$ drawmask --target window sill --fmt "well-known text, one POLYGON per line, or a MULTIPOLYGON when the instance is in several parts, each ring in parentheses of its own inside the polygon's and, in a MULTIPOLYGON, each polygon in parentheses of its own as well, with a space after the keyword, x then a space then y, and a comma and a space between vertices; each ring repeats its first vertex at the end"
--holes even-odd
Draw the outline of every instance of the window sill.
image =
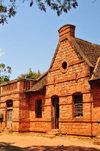
POLYGON ((82 120, 83 120, 83 116, 79 116, 81 117, 73 117, 73 120, 77 121, 82 120))

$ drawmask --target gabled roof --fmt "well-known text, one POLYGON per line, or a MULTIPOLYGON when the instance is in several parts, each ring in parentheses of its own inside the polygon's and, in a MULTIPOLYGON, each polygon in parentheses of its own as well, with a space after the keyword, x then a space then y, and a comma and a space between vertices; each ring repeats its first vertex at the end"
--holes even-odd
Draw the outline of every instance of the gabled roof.
POLYGON ((96 80, 100 79, 100 57, 99 57, 95 66, 92 77, 91 77, 90 81, 96 80))
POLYGON ((48 71, 44 73, 35 81, 37 81, 32 87, 32 88, 28 89, 30 90, 25 91, 26 93, 30 92, 34 92, 44 90, 46 86, 46 82, 48 71))
MULTIPOLYGON (((90 67, 94 67, 98 58, 99 56, 100 58, 100 45, 94 44, 78 38, 75 38, 71 37, 71 38, 67 40, 70 42, 72 46, 80 55, 87 63, 90 67)), ((58 44, 58 45, 55 52, 54 56, 51 63, 50 68, 51 68, 53 64, 57 53, 59 49, 59 45, 61 44, 58 44)))
MULTIPOLYGON (((75 50, 77 53, 78 51, 78 53, 89 66, 90 67, 94 67, 95 69, 95 66, 97 63, 96 63, 98 58, 100 57, 100 45, 94 44, 92 43, 78 38, 70 37, 70 40, 68 37, 68 40, 72 46, 75 50)), ((59 49, 60 44, 59 42, 55 52, 54 56, 51 63, 50 68, 51 68, 53 64, 59 49)), ((99 72, 100 74, 99 69, 99 68, 98 66, 98 70, 97 70, 95 79, 98 77, 100 80, 99 72)), ((98 64, 99 67, 100 63, 98 63, 98 64)))

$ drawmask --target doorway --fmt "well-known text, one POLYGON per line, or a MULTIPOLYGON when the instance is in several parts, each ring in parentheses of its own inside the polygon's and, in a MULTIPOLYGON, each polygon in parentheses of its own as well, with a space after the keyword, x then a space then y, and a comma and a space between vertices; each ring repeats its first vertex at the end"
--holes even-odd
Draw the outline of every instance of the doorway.
POLYGON ((53 97, 52 100, 52 129, 59 129, 59 97, 53 97))
POLYGON ((12 109, 8 109, 10 110, 7 110, 7 128, 12 128, 12 109))
POLYGON ((13 101, 12 100, 8 100, 7 103, 7 116, 6 117, 7 121, 6 119, 7 124, 7 128, 12 128, 12 120, 13 106, 13 101))

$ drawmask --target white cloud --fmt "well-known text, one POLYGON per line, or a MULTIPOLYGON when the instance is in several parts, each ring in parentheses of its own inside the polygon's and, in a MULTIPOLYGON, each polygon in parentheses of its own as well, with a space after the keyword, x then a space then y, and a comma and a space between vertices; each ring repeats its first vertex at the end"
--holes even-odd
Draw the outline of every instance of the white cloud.
POLYGON ((4 53, 0 47, 0 57, 4 55, 4 53))

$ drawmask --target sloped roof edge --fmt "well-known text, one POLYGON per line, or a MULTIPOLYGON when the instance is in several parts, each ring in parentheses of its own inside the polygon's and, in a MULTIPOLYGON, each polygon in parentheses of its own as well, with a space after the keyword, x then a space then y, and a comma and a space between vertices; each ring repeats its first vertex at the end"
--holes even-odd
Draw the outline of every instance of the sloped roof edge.
POLYGON ((47 70, 46 72, 41 75, 40 78, 38 78, 36 83, 28 90, 24 91, 26 93, 39 91, 45 89, 46 83, 46 79, 48 72, 47 70))
POLYGON ((100 56, 97 60, 93 73, 90 80, 89 81, 99 80, 100 78, 100 56))
POLYGON ((45 72, 38 78, 35 80, 37 81, 41 80, 43 77, 47 75, 49 70, 48 70, 45 72))
POLYGON ((53 64, 57 53, 59 49, 60 44, 58 43, 57 47, 52 60, 49 70, 50 70, 53 64))

